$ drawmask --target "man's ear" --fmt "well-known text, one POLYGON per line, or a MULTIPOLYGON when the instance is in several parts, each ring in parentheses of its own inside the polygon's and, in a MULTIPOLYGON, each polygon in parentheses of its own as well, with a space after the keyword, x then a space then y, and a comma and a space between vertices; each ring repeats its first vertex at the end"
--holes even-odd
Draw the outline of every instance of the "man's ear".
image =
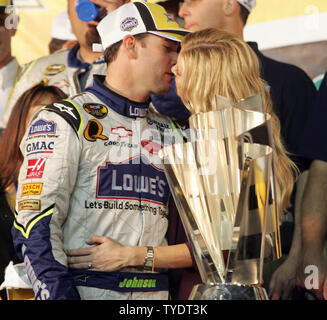
POLYGON ((134 36, 130 35, 126 35, 123 39, 122 46, 123 47, 125 52, 130 59, 134 59, 137 57, 136 46, 136 39, 134 36))
POLYGON ((238 5, 237 0, 224 0, 223 7, 224 12, 226 16, 230 16, 234 14, 236 14, 235 13, 239 7, 238 8, 239 4, 238 5))

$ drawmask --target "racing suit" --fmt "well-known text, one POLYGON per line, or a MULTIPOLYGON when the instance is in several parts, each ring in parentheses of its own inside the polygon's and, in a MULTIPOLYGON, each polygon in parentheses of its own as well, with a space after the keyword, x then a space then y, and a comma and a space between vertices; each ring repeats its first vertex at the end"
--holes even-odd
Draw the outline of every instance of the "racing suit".
POLYGON ((95 74, 106 75, 106 64, 102 58, 99 59, 91 65, 85 62, 82 62, 79 57, 79 45, 77 45, 69 50, 60 50, 50 55, 35 60, 23 66, 13 91, 12 91, 10 99, 7 104, 3 114, 0 119, 0 127, 4 128, 6 125, 10 116, 12 109, 16 102, 23 93, 34 85, 44 80, 49 85, 53 85, 59 88, 69 96, 72 96, 83 91, 85 87, 92 85, 93 75, 95 74), (83 85, 81 87, 81 81, 83 85))
POLYGON ((102 299, 167 299, 168 278, 166 273, 148 273, 138 268, 126 268, 116 272, 104 272, 91 269, 68 269, 65 249, 73 249, 87 246, 85 242, 94 235, 107 236, 127 246, 163 246, 167 244, 165 237, 167 227, 169 188, 158 153, 163 143, 172 143, 171 139, 180 140, 178 135, 172 137, 171 124, 168 118, 161 115, 148 103, 138 103, 130 101, 107 88, 102 83, 104 76, 95 76, 94 85, 81 94, 45 107, 34 116, 20 146, 24 157, 24 161, 20 171, 16 205, 16 217, 13 229, 13 235, 16 251, 22 254, 34 291, 36 299, 102 299))

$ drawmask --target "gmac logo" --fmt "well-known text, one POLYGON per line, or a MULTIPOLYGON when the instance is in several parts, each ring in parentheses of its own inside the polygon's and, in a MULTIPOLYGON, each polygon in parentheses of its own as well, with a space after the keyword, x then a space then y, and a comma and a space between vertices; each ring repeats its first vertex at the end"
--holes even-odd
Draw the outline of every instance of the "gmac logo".
POLYGON ((53 149, 54 143, 53 141, 48 142, 42 141, 36 141, 38 142, 34 142, 27 144, 26 151, 27 151, 27 155, 36 154, 40 153, 49 154, 53 153, 53 149))

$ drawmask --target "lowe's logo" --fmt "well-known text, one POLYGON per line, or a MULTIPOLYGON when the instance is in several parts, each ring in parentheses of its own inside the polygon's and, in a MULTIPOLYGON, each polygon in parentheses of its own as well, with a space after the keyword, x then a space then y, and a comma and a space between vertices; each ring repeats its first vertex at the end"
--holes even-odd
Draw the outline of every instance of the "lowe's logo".
POLYGON ((36 141, 38 142, 29 143, 26 147, 27 155, 38 154, 38 153, 49 154, 53 153, 54 146, 54 142, 52 141, 48 142, 44 141, 36 141))
POLYGON ((167 205, 169 194, 169 187, 163 170, 153 165, 147 160, 141 160, 144 158, 139 156, 120 163, 115 163, 107 162, 105 166, 98 167, 96 197, 101 199, 120 198, 135 200, 141 200, 156 203, 162 205, 167 205))
POLYGON ((56 132, 56 128, 57 124, 56 123, 52 121, 48 121, 41 119, 39 119, 30 126, 28 136, 30 136, 40 134, 55 134, 56 132))

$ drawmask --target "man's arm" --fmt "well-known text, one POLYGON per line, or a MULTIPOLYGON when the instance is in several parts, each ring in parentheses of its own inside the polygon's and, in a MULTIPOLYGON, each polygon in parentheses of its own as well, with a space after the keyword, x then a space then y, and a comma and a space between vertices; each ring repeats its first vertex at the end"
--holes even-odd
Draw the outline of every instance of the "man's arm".
POLYGON ((323 255, 324 243, 327 232, 327 162, 318 160, 314 160, 311 165, 308 180, 305 191, 302 204, 302 217, 301 221, 302 233, 302 264, 298 271, 300 280, 300 285, 304 286, 304 279, 308 275, 304 273, 306 266, 311 265, 318 267, 319 275, 319 288, 313 291, 319 299, 327 299, 327 262, 323 255))
POLYGON ((79 296, 73 286, 73 282, 67 270, 67 259, 63 250, 62 235, 62 226, 65 221, 69 209, 70 199, 77 177, 80 152, 79 139, 70 125, 61 116, 49 111, 42 110, 32 121, 21 143, 21 149, 24 159, 20 172, 18 184, 15 219, 12 231, 15 248, 18 254, 22 255, 28 275, 32 285, 36 299, 78 299, 79 296))
POLYGON ((308 172, 307 170, 301 173, 297 181, 297 186, 295 203, 294 214, 295 218, 294 225, 295 225, 291 247, 287 258, 278 268, 274 273, 269 284, 269 288, 270 294, 273 300, 286 299, 290 298, 291 291, 296 285, 296 275, 297 269, 300 263, 302 245, 301 244, 301 204, 308 176, 308 172))

